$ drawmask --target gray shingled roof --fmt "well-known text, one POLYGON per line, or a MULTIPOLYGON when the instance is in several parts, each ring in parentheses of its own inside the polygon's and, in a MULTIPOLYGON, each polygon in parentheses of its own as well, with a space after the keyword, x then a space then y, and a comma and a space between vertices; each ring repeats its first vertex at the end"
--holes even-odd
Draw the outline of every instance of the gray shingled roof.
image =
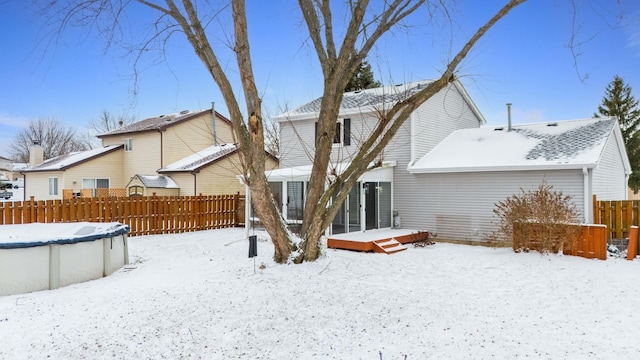
MULTIPOLYGON (((539 133, 526 129, 514 129, 526 137, 531 137, 542 140, 526 156, 526 160, 534 160, 539 158, 543 158, 548 161, 564 158, 571 158, 583 152, 592 148, 602 141, 603 137, 609 133, 614 125, 616 120, 607 118, 581 127, 558 134, 549 134, 539 133)), ((558 126, 553 123, 549 126, 558 126)))
MULTIPOLYGON (((423 81, 412 83, 404 84, 393 86, 382 87, 356 91, 344 93, 340 109, 349 109, 378 106, 397 102, 407 98, 423 89, 427 85, 432 81, 423 81)), ((290 114, 298 114, 319 112, 322 99, 322 96, 291 111, 290 114)))
POLYGON ((100 137, 127 133, 140 132, 154 130, 161 130, 167 127, 180 122, 200 115, 212 110, 206 110, 198 112, 194 111, 186 111, 186 110, 179 113, 163 115, 157 117, 149 118, 139 121, 106 133, 97 136, 100 137))
POLYGON ((609 144, 615 144, 621 156, 625 171, 631 171, 616 117, 561 121, 549 123, 538 123, 514 125, 509 132, 506 126, 462 129, 453 132, 410 167, 409 171, 413 173, 430 173, 488 171, 502 171, 544 169, 564 169, 593 168, 601 162, 605 147, 609 144))

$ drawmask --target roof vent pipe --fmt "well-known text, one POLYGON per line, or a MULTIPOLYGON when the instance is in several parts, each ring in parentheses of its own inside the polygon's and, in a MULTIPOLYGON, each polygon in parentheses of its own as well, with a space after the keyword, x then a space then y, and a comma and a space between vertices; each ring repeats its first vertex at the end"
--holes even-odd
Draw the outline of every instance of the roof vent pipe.
POLYGON ((218 145, 216 129, 216 117, 215 106, 215 102, 212 101, 211 103, 212 121, 212 125, 213 135, 214 145, 216 146, 218 145))
POLYGON ((512 130, 511 112, 511 103, 507 103, 506 106, 507 106, 508 118, 508 132, 511 132, 512 130))

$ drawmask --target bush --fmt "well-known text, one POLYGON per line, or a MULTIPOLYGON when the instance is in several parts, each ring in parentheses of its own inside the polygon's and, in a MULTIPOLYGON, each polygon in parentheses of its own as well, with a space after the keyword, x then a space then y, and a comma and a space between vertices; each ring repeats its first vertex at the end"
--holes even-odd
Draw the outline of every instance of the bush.
POLYGON ((560 192, 552 191, 552 186, 544 182, 534 191, 521 189, 521 193, 513 195, 498 203, 493 211, 499 219, 497 230, 490 235, 488 241, 494 246, 512 246, 515 252, 534 250, 544 253, 550 252, 555 253, 564 248, 572 246, 581 234, 581 229, 579 225, 579 219, 575 204, 571 200, 571 196, 565 196, 560 192))

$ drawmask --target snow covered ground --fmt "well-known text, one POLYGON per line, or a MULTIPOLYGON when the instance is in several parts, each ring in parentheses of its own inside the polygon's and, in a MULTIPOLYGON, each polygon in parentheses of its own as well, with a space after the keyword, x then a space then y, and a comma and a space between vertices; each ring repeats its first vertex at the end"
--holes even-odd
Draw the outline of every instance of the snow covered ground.
POLYGON ((511 250, 446 244, 415 248, 393 255, 327 250, 319 261, 300 265, 276 265, 271 261, 272 246, 260 232, 255 274, 253 259, 248 259, 248 244, 241 229, 228 229, 185 234, 130 237, 131 266, 101 279, 49 291, 0 297, 0 359, 368 359, 372 360, 465 359, 638 359, 640 352, 640 260, 611 259, 603 261, 566 256, 531 253, 514 254, 511 250))

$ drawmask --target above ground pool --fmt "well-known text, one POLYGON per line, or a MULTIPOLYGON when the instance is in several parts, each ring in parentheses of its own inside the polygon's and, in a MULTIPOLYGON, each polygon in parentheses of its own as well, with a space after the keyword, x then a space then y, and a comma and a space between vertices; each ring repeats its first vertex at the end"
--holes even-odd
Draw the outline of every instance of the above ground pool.
POLYGON ((79 222, 75 223, 38 223, 18 225, 0 225, 0 296, 18 294, 61 287, 107 276, 128 263, 127 235, 129 231, 128 226, 118 223, 102 223, 79 222))

